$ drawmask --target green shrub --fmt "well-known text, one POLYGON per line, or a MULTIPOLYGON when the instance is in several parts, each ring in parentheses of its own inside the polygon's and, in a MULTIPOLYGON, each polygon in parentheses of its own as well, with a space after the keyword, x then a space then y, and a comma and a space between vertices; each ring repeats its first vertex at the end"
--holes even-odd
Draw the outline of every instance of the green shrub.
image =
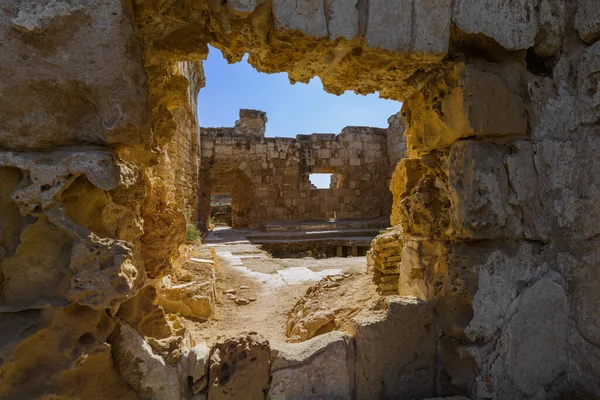
POLYGON ((201 242, 203 238, 203 235, 194 221, 192 221, 191 214, 190 210, 182 210, 185 217, 186 223, 186 242, 194 244, 201 242))

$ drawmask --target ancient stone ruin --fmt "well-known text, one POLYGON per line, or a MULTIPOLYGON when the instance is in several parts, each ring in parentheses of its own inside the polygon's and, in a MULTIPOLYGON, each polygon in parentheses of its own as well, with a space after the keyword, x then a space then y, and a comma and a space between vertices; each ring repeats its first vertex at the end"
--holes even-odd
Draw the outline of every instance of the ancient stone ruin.
MULTIPOLYGON (((592 399, 600 397, 600 174, 596 173, 600 160, 600 2, 592 0, 4 0, 0 6, 0 399, 263 399, 421 399, 441 397, 479 399, 592 399), (223 192, 229 178, 246 187, 233 212, 234 224, 248 226, 272 219, 299 220, 327 216, 335 205, 338 219, 391 215, 389 228, 374 240, 367 258, 381 295, 348 311, 341 323, 324 310, 299 309, 300 343, 271 342, 255 332, 215 339, 209 346, 194 336, 185 314, 210 313, 217 295, 212 287, 186 281, 185 271, 210 276, 213 260, 187 256, 190 266, 180 266, 186 230, 184 212, 201 225, 206 224, 210 193, 223 192), (407 154, 385 151, 403 141, 376 130, 348 128, 338 135, 274 139, 262 138, 265 115, 246 111, 231 132, 198 128, 195 97, 204 84, 202 66, 209 44, 221 50, 229 62, 240 62, 246 53, 251 65, 261 72, 287 72, 292 84, 319 76, 326 91, 338 95, 348 90, 402 101, 407 154), (338 200, 313 202, 304 175, 319 169, 340 173, 338 200), (368 188, 349 178, 358 161, 371 182, 368 188), (245 160, 232 166, 228 159, 236 153, 245 160)), ((327 277, 308 293, 333 293, 344 284, 327 277)), ((404 130, 398 116, 390 118, 390 129, 404 130)), ((237 262, 240 256, 229 250, 226 256, 237 262)), ((340 303, 353 291, 335 297, 340 303)))
MULTIPOLYGON (((201 214, 204 218, 210 214, 208 207, 211 193, 230 193, 232 198, 232 223, 234 227, 257 227, 268 221, 301 220, 352 219, 388 217, 391 209, 391 194, 388 188, 388 178, 393 170, 388 163, 388 142, 395 135, 402 137, 403 133, 384 129, 363 127, 346 127, 339 135, 331 134, 299 135, 295 138, 265 138, 266 113, 253 110, 240 110, 240 117, 234 128, 200 128, 201 154, 200 176, 201 214), (336 174, 338 178, 329 189, 315 190, 309 180, 309 173, 325 173, 336 174)), ((402 153, 402 146, 396 145, 393 149, 402 153)))

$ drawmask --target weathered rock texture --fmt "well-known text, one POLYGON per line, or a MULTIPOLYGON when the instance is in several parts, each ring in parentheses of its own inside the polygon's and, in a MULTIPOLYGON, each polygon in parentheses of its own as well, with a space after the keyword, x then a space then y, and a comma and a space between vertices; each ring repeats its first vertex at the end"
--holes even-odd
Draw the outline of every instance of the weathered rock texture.
POLYGON ((381 398, 390 398, 405 399, 429 397, 434 391, 436 329, 432 307, 424 302, 412 297, 390 296, 359 313, 354 319, 356 325, 355 330, 356 374, 356 399, 381 398))
MULTIPOLYGON (((0 398, 109 398, 150 397, 172 387, 142 385, 126 364, 135 353, 135 368, 145 365, 151 371, 174 367, 185 354, 182 327, 155 304, 153 281, 164 274, 184 237, 185 221, 179 209, 196 205, 194 96, 202 81, 198 61, 206 56, 209 43, 222 50, 228 61, 240 61, 247 52, 252 65, 262 72, 288 72, 291 82, 306 82, 317 74, 331 94, 351 90, 402 100, 409 158, 396 165, 391 185, 393 196, 392 221, 403 232, 398 291, 433 305, 439 330, 432 396, 459 395, 480 399, 599 397, 600 353, 598 247, 600 228, 599 120, 600 35, 597 0, 315 1, 283 0, 244 1, 80 0, 6 0, 0 8, 0 252, 0 398)), ((409 318, 406 324, 396 322, 398 334, 372 347, 375 353, 416 328, 409 318)), ((405 375, 402 352, 387 351, 384 356, 405 375)), ((388 180, 386 172, 371 183, 388 180)), ((425 395, 415 389, 407 398, 425 395)))
POLYGON ((208 398, 212 400, 227 399, 264 399, 269 384, 270 356, 269 342, 263 339, 254 332, 249 334, 227 339, 216 344, 212 350, 210 363, 208 398))
POLYGON ((341 332, 331 332, 299 344, 280 343, 271 345, 271 381, 267 398, 272 399, 328 399, 343 400, 352 398, 354 391, 354 347, 352 338, 341 332))
MULTIPOLYGON (((339 135, 325 134, 299 135, 295 138, 264 138, 266 120, 265 112, 253 110, 240 110, 240 118, 234 128, 201 128, 201 182, 202 210, 205 219, 210 215, 210 199, 212 193, 230 193, 232 200, 232 222, 234 227, 258 227, 264 221, 327 219, 332 217, 343 219, 375 218, 389 215, 391 196, 385 185, 388 172, 387 144, 390 139, 386 129, 363 127, 345 127, 339 135), (329 189, 313 189, 309 180, 310 173, 327 173, 338 174, 329 189)), ((400 148, 403 142, 394 139, 396 148, 400 148)), ((402 137, 402 133, 396 130, 390 134, 402 137)))

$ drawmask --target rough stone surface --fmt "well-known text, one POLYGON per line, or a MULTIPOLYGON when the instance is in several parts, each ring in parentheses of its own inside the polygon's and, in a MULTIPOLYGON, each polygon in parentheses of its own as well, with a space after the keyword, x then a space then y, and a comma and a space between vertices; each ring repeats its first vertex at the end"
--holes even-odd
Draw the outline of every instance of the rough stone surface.
POLYGON ((331 332, 301 343, 277 343, 272 345, 271 352, 271 381, 266 399, 353 399, 353 373, 354 363, 352 338, 341 332, 331 332))
POLYGON ((430 306, 413 297, 389 296, 369 310, 365 310, 353 319, 356 325, 355 340, 355 353, 356 361, 355 374, 356 398, 396 398, 400 399, 423 398, 431 395, 434 390, 434 365, 435 353, 434 344, 436 339, 433 312, 430 306))
MULTIPOLYGON (((551 46, 550 55, 560 47, 560 37, 564 34, 564 28, 566 13, 564 2, 548 0, 541 1, 525 0, 512 1, 502 0, 486 0, 482 1, 468 0, 459 0, 454 2, 452 21, 462 31, 473 34, 482 34, 494 40, 507 49, 516 50, 529 48, 543 40, 558 40, 559 42, 553 44, 543 43, 547 46, 551 46)), ((548 52, 546 48, 541 52, 548 52)))
POLYGON ((111 341, 113 349, 113 357, 116 366, 126 381, 142 396, 149 399, 181 399, 181 389, 178 374, 176 369, 168 365, 162 357, 153 353, 152 349, 135 329, 125 324, 121 324, 113 334, 111 341))
POLYGON ((204 342, 193 347, 189 352, 187 356, 188 358, 187 370, 188 376, 192 378, 193 383, 195 383, 204 377, 208 375, 209 370, 210 348, 204 342))
POLYGON ((442 149, 461 137, 482 136, 512 136, 525 135, 527 131, 527 119, 523 102, 496 74, 479 69, 474 65, 458 63, 441 79, 430 81, 427 89, 404 102, 402 112, 408 124, 406 133, 409 156, 420 155, 436 149, 442 149))
POLYGON ((111 347, 105 343, 115 325, 114 320, 103 311, 96 311, 84 306, 72 305, 61 309, 49 308, 41 310, 28 310, 17 313, 0 313, 0 320, 0 371, 2 375, 0 382, 0 397, 9 399, 32 398, 93 398, 101 395, 110 398, 134 399, 138 398, 135 392, 129 388, 114 366, 111 357, 111 347), (35 370, 35 375, 28 372, 35 370))
MULTIPOLYGON (((227 179, 212 179, 200 168, 212 145, 199 140, 195 115, 197 90, 203 85, 201 65, 211 43, 232 63, 249 54, 249 63, 262 72, 287 72, 290 82, 306 82, 319 75, 326 91, 337 95, 349 90, 403 101, 409 158, 372 172, 357 154, 333 157, 325 150, 361 150, 372 162, 390 163, 392 153, 382 151, 386 141, 357 139, 366 132, 349 131, 348 148, 319 147, 330 168, 346 163, 365 172, 364 186, 349 188, 331 204, 369 204, 368 208, 347 212, 387 214, 385 189, 391 172, 392 220, 402 250, 398 267, 398 293, 415 295, 432 306, 436 315, 417 312, 397 322, 378 320, 363 330, 394 325, 393 333, 365 348, 358 328, 357 367, 363 370, 357 389, 376 393, 399 389, 399 381, 424 382, 417 397, 459 395, 481 399, 599 398, 600 329, 597 321, 600 199, 598 135, 600 51, 597 2, 590 0, 322 1, 189 1, 6 0, 0 8, 0 110, 0 376, 0 398, 132 398, 144 396, 136 370, 122 355, 136 353, 136 363, 163 371, 183 359, 185 330, 176 316, 168 315, 156 303, 155 283, 168 271, 186 232, 182 208, 196 218, 206 204, 201 188, 227 186, 227 179), (401 353, 387 349, 415 342, 399 339, 423 332, 421 316, 440 328, 441 337, 421 341, 401 353), (120 351, 109 347, 111 332, 118 344, 117 322, 140 333, 120 351), (399 368, 400 376, 388 374, 381 360, 399 368), (417 360, 401 363, 416 348, 422 350, 417 360), (373 186, 380 188, 375 196, 364 196, 373 186), (418 361, 435 359, 421 368, 418 361)), ((302 146, 259 139, 255 146, 266 145, 266 168, 282 169, 274 174, 255 173, 241 155, 231 170, 226 164, 215 171, 243 188, 278 188, 257 192, 254 199, 276 215, 309 215, 314 211, 300 210, 295 182, 302 146), (283 175, 281 183, 265 181, 283 175)), ((254 395, 261 399, 267 386, 269 350, 257 345, 265 355, 254 395)), ((234 141, 222 141, 219 154, 238 155, 234 141)), ((315 196, 317 214, 331 211, 325 197, 315 196)), ((169 372, 152 383, 168 389, 169 372)), ((261 221, 270 211, 259 210, 251 217, 261 221)), ((385 255, 372 253, 372 261, 384 263, 385 255)), ((334 143, 330 135, 313 140, 334 143)), ((422 309, 412 303, 399 309, 422 309)))
POLYGON ((237 133, 242 134, 256 135, 264 137, 265 131, 266 129, 267 117, 265 112, 258 110, 240 109, 240 119, 236 121, 235 128, 237 133))
POLYGON ((193 318, 207 319, 212 315, 215 309, 214 284, 212 281, 197 282, 196 281, 177 284, 173 284, 169 277, 164 277, 161 281, 158 291, 157 303, 164 308, 166 312, 177 313, 183 316, 193 318))
POLYGON ((263 399, 269 383, 270 353, 269 343, 254 333, 248 333, 216 343, 212 350, 210 362, 208 400, 218 399, 263 399))
POLYGON ((600 39, 600 4, 593 0, 580 0, 578 2, 577 11, 575 17, 575 26, 581 38, 587 42, 591 43, 600 39))
POLYGON ((375 0, 369 2, 367 27, 365 37, 369 46, 393 51, 409 53, 422 53, 432 56, 432 60, 437 54, 442 56, 447 52, 450 30, 451 2, 447 0, 439 1, 385 0, 375 0))
POLYGON ((568 354, 567 347, 568 311, 569 305, 564 291, 560 285, 548 279, 542 279, 525 291, 519 299, 518 310, 508 324, 505 337, 502 341, 509 348, 506 360, 507 369, 514 384, 521 393, 534 394, 566 371, 568 354))
POLYGON ((3 41, 0 74, 5 77, 0 85, 0 107, 3 111, 0 121, 0 148, 18 150, 47 149, 58 146, 78 144, 140 144, 150 141, 149 118, 146 102, 145 80, 139 50, 126 6, 119 1, 79 1, 70 2, 55 0, 41 2, 20 0, 7 2, 0 12, 0 30, 3 41))
POLYGON ((406 138, 405 134, 406 126, 401 112, 396 113, 388 118, 388 130, 387 137, 388 141, 387 146, 389 176, 391 177, 397 164, 399 163, 401 159, 407 157, 406 138))
POLYGON ((325 10, 329 37, 333 40, 340 38, 344 38, 350 40, 356 37, 359 32, 359 13, 357 5, 359 0, 344 1, 342 0, 326 0, 325 5, 325 10))
POLYGON ((276 27, 287 28, 300 31, 304 34, 318 38, 322 38, 328 35, 324 6, 324 2, 320 0, 308 0, 300 2, 292 0, 273 0, 273 13, 276 27))
POLYGON ((378 284, 381 293, 386 294, 393 294, 398 293, 399 275, 403 247, 401 227, 397 226, 388 229, 376 237, 371 244, 371 248, 367 254, 367 258, 368 266, 374 269, 374 282, 378 284))

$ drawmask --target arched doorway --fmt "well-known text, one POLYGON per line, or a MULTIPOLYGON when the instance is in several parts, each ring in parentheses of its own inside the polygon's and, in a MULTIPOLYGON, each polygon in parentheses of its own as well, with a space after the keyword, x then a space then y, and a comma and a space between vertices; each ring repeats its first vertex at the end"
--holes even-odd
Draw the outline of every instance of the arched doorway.
POLYGON ((231 203, 231 226, 234 228, 244 228, 248 227, 248 217, 253 198, 253 194, 251 182, 246 173, 236 166, 230 165, 217 165, 210 168, 208 175, 207 184, 205 190, 202 190, 202 195, 206 197, 203 202, 204 207, 203 214, 208 218, 212 214, 211 199, 215 193, 223 196, 230 195, 231 203))

